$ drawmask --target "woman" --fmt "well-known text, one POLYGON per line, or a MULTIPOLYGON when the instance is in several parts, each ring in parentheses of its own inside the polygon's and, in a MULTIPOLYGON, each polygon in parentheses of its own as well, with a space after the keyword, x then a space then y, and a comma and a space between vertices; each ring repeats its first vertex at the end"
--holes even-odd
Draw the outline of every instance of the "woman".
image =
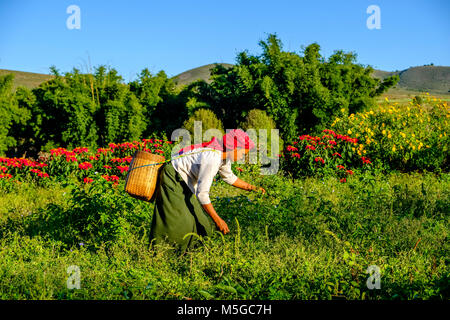
POLYGON ((151 242, 158 243, 165 241, 175 244, 183 252, 194 244, 195 239, 193 235, 184 236, 189 233, 195 233, 201 236, 208 236, 212 235, 216 226, 224 234, 228 233, 229 229, 225 221, 219 217, 211 203, 209 196, 209 191, 215 175, 219 172, 220 176, 226 183, 245 190, 258 190, 265 193, 264 189, 247 183, 238 178, 231 170, 231 161, 237 161, 255 147, 254 143, 244 131, 237 129, 226 133, 219 142, 215 137, 211 141, 183 148, 179 153, 182 157, 172 157, 172 161, 164 164, 160 172, 159 183, 155 192, 155 206, 150 235, 151 242))

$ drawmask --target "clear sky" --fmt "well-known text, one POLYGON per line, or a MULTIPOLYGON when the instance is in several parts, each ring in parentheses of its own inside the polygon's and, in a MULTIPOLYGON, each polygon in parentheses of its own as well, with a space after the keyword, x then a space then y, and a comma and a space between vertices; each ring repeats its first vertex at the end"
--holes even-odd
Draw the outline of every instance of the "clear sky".
POLYGON ((49 74, 49 66, 54 65, 63 72, 70 71, 74 66, 85 71, 88 65, 95 66, 103 64, 116 68, 126 81, 134 79, 141 70, 147 67, 153 74, 163 69, 170 77, 194 67, 216 62, 234 63, 237 52, 245 50, 257 55, 262 53, 257 41, 266 39, 268 33, 276 33, 282 41, 285 50, 301 53, 301 47, 316 42, 320 45, 322 55, 328 57, 336 50, 352 51, 358 54, 357 62, 387 71, 402 70, 412 66, 429 64, 450 66, 450 0, 407 1, 357 0, 325 1, 321 0, 296 1, 236 0, 219 1, 213 0, 134 1, 100 0, 0 0, 0 68, 49 74), (370 15, 366 11, 369 5, 377 5, 380 9, 380 19, 381 29, 369 29, 365 23, 370 15), (66 11, 71 4, 80 7, 80 29, 67 29, 66 22, 70 15, 66 11))

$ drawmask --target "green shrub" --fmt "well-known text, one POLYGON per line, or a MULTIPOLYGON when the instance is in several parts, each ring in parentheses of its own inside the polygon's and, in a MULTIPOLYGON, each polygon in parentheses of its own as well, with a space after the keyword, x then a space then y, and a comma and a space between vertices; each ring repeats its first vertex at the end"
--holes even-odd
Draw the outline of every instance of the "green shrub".
POLYGON ((222 122, 217 117, 212 110, 202 108, 195 111, 193 115, 189 119, 184 122, 183 127, 189 131, 194 138, 195 121, 201 121, 202 137, 202 141, 209 141, 212 137, 205 137, 205 131, 211 129, 215 129, 223 135, 224 134, 224 130, 222 122))
MULTIPOLYGON (((272 154, 271 140, 272 138, 272 129, 277 129, 274 120, 263 110, 255 109, 251 109, 247 115, 245 121, 241 123, 240 127, 245 131, 247 131, 250 129, 255 129, 257 134, 258 140, 258 148, 263 150, 265 153, 267 149, 267 155, 270 157, 272 154), (265 129, 267 133, 267 141, 259 141, 260 135, 259 129, 265 129)), ((283 140, 279 136, 278 142, 279 146, 279 150, 273 150, 277 153, 273 156, 276 156, 283 148, 283 140)))

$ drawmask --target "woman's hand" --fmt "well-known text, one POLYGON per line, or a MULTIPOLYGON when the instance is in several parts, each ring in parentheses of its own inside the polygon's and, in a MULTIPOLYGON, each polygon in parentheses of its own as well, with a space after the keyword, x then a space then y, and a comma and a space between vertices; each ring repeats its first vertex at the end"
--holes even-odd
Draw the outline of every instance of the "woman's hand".
POLYGON ((233 186, 237 187, 244 190, 251 191, 261 191, 264 195, 266 192, 266 190, 265 189, 261 187, 257 187, 250 184, 238 178, 233 184, 233 186))
POLYGON ((229 233, 229 229, 225 221, 219 217, 219 216, 215 210, 211 203, 207 204, 203 204, 202 206, 204 209, 212 219, 220 231, 224 234, 225 234, 229 233))
POLYGON ((261 187, 256 187, 258 188, 255 190, 261 191, 264 195, 266 192, 266 190, 265 189, 261 187))
POLYGON ((219 218, 216 222, 216 224, 219 230, 224 234, 225 234, 229 233, 229 229, 226 223, 223 219, 219 218))

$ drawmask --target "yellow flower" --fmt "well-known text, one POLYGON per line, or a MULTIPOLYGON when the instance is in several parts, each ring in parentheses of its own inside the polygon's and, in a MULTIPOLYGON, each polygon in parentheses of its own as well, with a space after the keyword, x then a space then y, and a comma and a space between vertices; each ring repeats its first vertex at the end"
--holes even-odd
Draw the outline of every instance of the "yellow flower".
POLYGON ((366 154, 366 150, 363 150, 363 153, 366 154))
POLYGON ((341 111, 343 114, 345 110, 345 108, 342 108, 341 111))
POLYGON ((382 134, 385 135, 386 134, 386 130, 382 130, 382 134))
POLYGON ((412 133, 412 137, 415 137, 415 135, 416 134, 412 133))
POLYGON ((352 134, 352 132, 349 128, 348 133, 348 134, 352 134))
POLYGON ((389 133, 387 137, 388 138, 390 139, 392 137, 390 133, 389 133))
POLYGON ((400 132, 400 134, 404 139, 406 136, 406 134, 402 132, 400 132))
POLYGON ((382 127, 385 127, 385 123, 382 123, 382 127))
POLYGON ((355 152, 355 148, 353 146, 352 148, 353 152, 355 152))
POLYGON ((395 144, 392 148, 392 151, 395 152, 396 151, 395 144))

